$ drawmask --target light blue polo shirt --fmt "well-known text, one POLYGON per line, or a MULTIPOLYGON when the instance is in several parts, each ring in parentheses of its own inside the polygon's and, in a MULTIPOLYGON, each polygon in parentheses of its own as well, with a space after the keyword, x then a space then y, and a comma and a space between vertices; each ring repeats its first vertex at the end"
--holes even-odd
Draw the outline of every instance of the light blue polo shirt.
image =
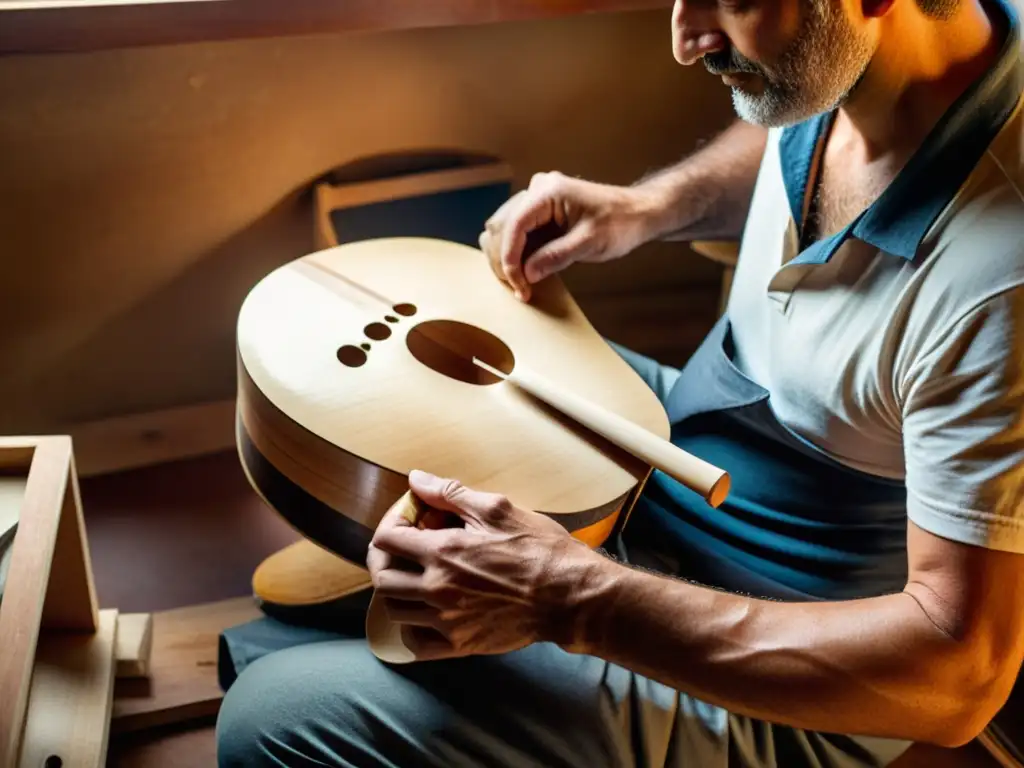
MULTIPOLYGON (((832 113, 770 132, 743 237, 727 307, 735 367, 770 393, 771 411, 786 428, 852 471, 892 481, 906 501, 900 517, 949 540, 1024 553, 1024 122, 1020 103, 1024 76, 1017 10, 1000 0, 991 9, 1005 18, 1006 37, 997 63, 952 106, 884 193, 841 231, 801 251, 798 234, 817 154, 832 113)), ((738 497, 717 511, 686 497, 659 476, 650 495, 677 543, 808 595, 828 598, 900 588, 902 576, 892 563, 905 563, 905 529, 872 539, 888 552, 860 553, 851 542, 875 521, 852 510, 831 521, 827 507, 841 498, 802 498, 800 472, 758 463, 746 437, 739 433, 719 441, 682 436, 694 450, 714 451, 713 461, 732 466, 738 497), (778 484, 778 509, 766 509, 753 485, 778 484), (815 509, 813 520, 802 517, 801 509, 815 509)))

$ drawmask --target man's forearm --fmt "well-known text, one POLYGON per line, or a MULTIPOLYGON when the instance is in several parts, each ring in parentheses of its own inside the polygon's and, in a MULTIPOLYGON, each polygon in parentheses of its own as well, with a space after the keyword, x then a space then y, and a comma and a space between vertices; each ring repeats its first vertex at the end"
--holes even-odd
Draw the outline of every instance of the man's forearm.
POLYGON ((678 163, 642 179, 633 186, 654 200, 649 236, 650 240, 739 239, 746 219, 768 133, 764 128, 737 121, 704 147, 678 163))
POLYGON ((809 730, 921 740, 954 746, 972 737, 993 690, 972 690, 969 681, 987 678, 972 667, 987 662, 964 651, 959 643, 934 625, 918 596, 909 592, 840 603, 782 603, 727 593, 611 563, 614 573, 604 573, 607 590, 599 589, 579 611, 578 635, 570 650, 598 656, 738 714, 809 730))

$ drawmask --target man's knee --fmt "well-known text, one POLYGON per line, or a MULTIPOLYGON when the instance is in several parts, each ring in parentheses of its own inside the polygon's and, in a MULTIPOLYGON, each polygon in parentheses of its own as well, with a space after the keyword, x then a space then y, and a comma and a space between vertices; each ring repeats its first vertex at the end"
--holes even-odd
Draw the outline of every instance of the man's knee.
POLYGON ((216 730, 218 766, 225 768, 245 766, 249 768, 338 765, 347 765, 337 753, 339 746, 320 725, 328 723, 332 733, 352 733, 355 704, 346 693, 358 690, 359 662, 365 662, 357 647, 350 642, 320 644, 279 651, 258 660, 244 670, 226 694, 219 713, 216 730), (346 676, 346 669, 353 679, 350 685, 341 684, 340 677, 346 676))
MULTIPOLYGON (((544 643, 509 654, 393 667, 380 663, 361 641, 322 642, 275 652, 255 662, 240 675, 224 698, 217 726, 219 768, 252 767, 359 766, 363 768, 432 768, 467 763, 489 750, 513 750, 508 759, 532 765, 593 765, 601 762, 600 755, 621 749, 614 711, 621 702, 605 700, 610 691, 605 661, 564 652, 544 643)), ((626 695, 622 689, 612 699, 626 695)))

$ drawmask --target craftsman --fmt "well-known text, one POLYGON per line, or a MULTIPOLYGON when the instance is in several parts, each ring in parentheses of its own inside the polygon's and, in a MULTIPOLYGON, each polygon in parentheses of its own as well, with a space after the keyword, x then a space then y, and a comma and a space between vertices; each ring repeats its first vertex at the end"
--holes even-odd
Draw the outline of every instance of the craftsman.
POLYGON ((741 249, 726 312, 681 372, 619 349, 664 401, 677 445, 730 471, 733 492, 719 510, 660 473, 652 475, 623 535, 601 553, 578 543, 550 519, 449 479, 413 472, 409 484, 425 501, 462 517, 464 529, 419 530, 389 517, 378 527, 368 560, 375 585, 424 661, 391 667, 373 658, 360 638, 332 640, 271 653, 250 664, 227 693, 217 727, 220 766, 465 766, 783 768, 885 766, 915 741, 955 747, 973 739, 1000 708, 1016 679, 1024 649, 1024 197, 1021 46, 1016 11, 1004 0, 676 0, 672 20, 674 57, 684 65, 700 61, 730 88, 739 120, 713 142, 672 167, 622 188, 546 172, 494 214, 480 240, 498 278, 528 302, 532 284, 575 262, 620 259, 652 239, 737 239, 741 249), (523 261, 525 234, 553 219, 566 232, 523 261))

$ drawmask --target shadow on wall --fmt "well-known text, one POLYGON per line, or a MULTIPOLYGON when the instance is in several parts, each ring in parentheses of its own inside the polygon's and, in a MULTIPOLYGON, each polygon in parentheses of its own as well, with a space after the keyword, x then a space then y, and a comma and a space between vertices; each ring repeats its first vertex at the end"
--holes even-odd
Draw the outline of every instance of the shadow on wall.
POLYGON ((123 412, 117 404, 130 402, 139 410, 157 410, 166 406, 166 399, 158 391, 151 400, 139 394, 138 381, 157 380, 182 403, 198 403, 219 396, 232 396, 235 388, 235 324, 241 303, 252 286, 273 269, 311 250, 312 195, 310 186, 290 193, 261 217, 151 293, 139 297, 135 304, 91 333, 88 339, 61 359, 52 377, 44 376, 44 381, 74 381, 88 391, 102 392, 107 408, 98 412, 92 404, 65 400, 55 415, 57 424, 114 416, 123 412))
MULTIPOLYGON (((230 397, 234 390, 234 320, 247 289, 267 271, 311 249, 311 183, 332 168, 358 158, 409 147, 477 147, 508 160, 520 189, 535 171, 555 169, 597 180, 624 184, 679 157, 726 124, 732 113, 726 92, 704 72, 682 69, 670 58, 667 12, 655 11, 396 33, 261 39, 67 55, 17 56, 0 59, 0 226, 10 258, 0 290, 0 357, 7 367, 0 381, 0 432, 44 431, 79 421, 230 397)), ((694 290, 715 297, 720 269, 693 256, 680 244, 657 244, 614 266, 572 271, 566 282, 599 328, 645 342, 649 331, 631 323, 651 295, 658 293, 660 313, 646 317, 662 336, 649 346, 679 355, 704 319, 688 320, 694 290)))

